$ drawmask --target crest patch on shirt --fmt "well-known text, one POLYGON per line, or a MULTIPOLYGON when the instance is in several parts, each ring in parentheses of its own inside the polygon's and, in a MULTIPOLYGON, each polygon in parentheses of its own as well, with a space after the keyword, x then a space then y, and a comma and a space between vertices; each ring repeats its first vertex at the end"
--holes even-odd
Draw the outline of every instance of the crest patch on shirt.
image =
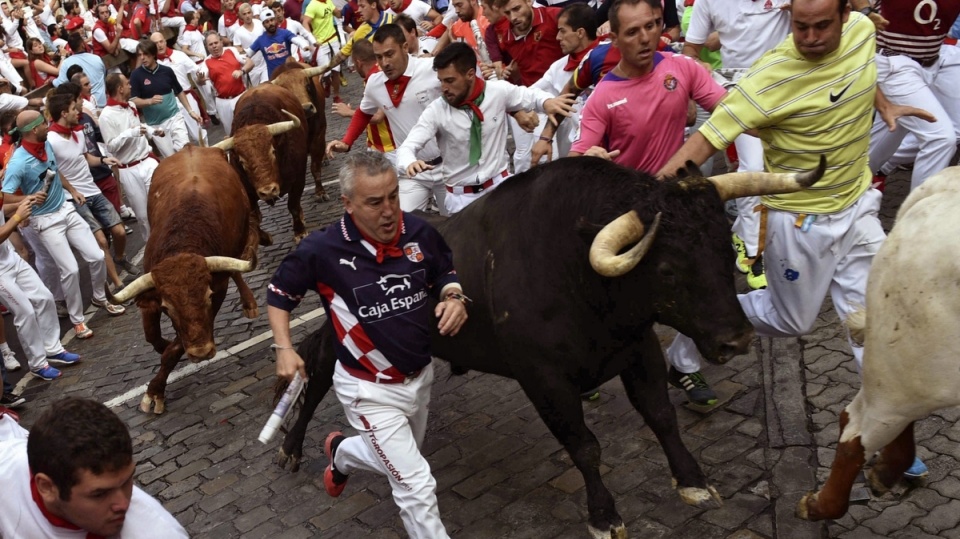
POLYGON ((538 42, 540 41, 542 37, 542 33, 539 31, 535 31, 533 37, 534 37, 534 41, 538 42))
POLYGON ((143 83, 146 87, 146 85, 151 85, 151 83, 150 79, 145 79, 143 83))
POLYGON ((413 262, 423 262, 424 256, 420 248, 418 243, 414 242, 406 244, 403 248, 404 253, 408 259, 413 262))
POLYGON ((664 80, 663 84, 665 88, 669 91, 673 91, 677 88, 678 83, 677 79, 671 74, 667 74, 664 80))

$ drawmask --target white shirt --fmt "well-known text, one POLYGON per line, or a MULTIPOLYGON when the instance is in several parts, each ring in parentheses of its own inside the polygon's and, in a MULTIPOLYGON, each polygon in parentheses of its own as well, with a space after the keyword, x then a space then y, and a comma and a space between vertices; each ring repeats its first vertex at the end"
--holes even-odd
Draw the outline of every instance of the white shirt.
POLYGON ((484 100, 479 107, 484 117, 481 130, 481 155, 477 166, 469 165, 470 130, 473 111, 451 107, 444 99, 436 99, 429 105, 397 151, 398 169, 404 171, 411 164, 417 160, 416 153, 432 139, 436 139, 444 159, 443 164, 447 186, 475 185, 500 176, 502 172, 507 170, 508 160, 506 149, 508 127, 507 112, 533 109, 543 113, 543 103, 553 97, 539 89, 514 86, 506 81, 486 81, 484 100))
POLYGON ((6 48, 24 50, 24 44, 22 39, 17 31, 19 25, 19 21, 5 17, 3 17, 1 25, 2 24, 5 36, 6 48))
MULTIPOLYGON (((412 0, 408 6, 402 13, 410 17, 419 25, 424 20, 425 20, 431 8, 429 4, 420 0, 412 0)), ((398 14, 391 8, 385 11, 395 14, 398 14)), ((430 22, 433 22, 431 18, 430 22)))
MULTIPOLYGON (((0 499, 0 535, 10 538, 51 539, 84 539, 88 536, 86 530, 75 530, 54 526, 43 514, 31 494, 31 476, 27 453, 27 431, 21 427, 10 417, 5 415, 0 420, 0 480, 4 486, 4 494, 0 499)), ((176 539, 189 537, 186 531, 162 505, 135 485, 123 528, 118 535, 110 539, 176 539)))
MULTIPOLYGON (((107 153, 118 160, 123 164, 128 164, 146 158, 150 151, 150 145, 145 136, 140 133, 141 123, 140 118, 132 111, 136 106, 130 103, 130 109, 117 106, 107 106, 100 112, 99 123, 102 136, 106 143, 107 153)), ((155 133, 156 129, 148 126, 147 133, 151 134, 155 133)))
POLYGON ((188 91, 194 87, 190 82, 189 75, 195 74, 197 70, 197 64, 185 53, 181 51, 173 49, 169 49, 170 55, 169 59, 157 59, 158 63, 162 64, 171 68, 175 73, 179 84, 184 91, 188 91))
POLYGON ((790 32, 790 12, 780 8, 789 4, 789 0, 697 0, 685 40, 695 44, 705 44, 710 33, 718 31, 721 44, 721 60, 724 68, 748 68, 763 54, 779 45, 790 32))
POLYGON ((222 36, 226 36, 231 42, 234 38, 234 33, 236 29, 242 26, 240 23, 239 19, 232 25, 228 27, 224 27, 224 18, 221 16, 218 23, 218 33, 222 36))
MULTIPOLYGON (((16 261, 20 258, 18 254, 15 253, 10 241, 4 240, 0 245, 0 275, 16 268, 16 261)), ((3 212, 0 212, 0 228, 5 224, 6 220, 3 215, 3 212)))
POLYGON ((177 44, 184 48, 189 50, 194 53, 199 55, 195 60, 193 56, 191 59, 196 62, 201 61, 206 55, 203 34, 198 30, 184 30, 178 38, 177 44))
MULTIPOLYGON (((246 53, 248 53, 250 47, 257 38, 264 33, 264 29, 262 24, 258 19, 253 19, 253 30, 249 30, 244 26, 240 24, 235 25, 232 39, 235 46, 246 53)), ((254 63, 254 67, 252 71, 256 71, 262 75, 265 80, 266 72, 260 73, 266 69, 265 61, 262 54, 257 54, 250 57, 254 63)), ((255 85, 260 81, 251 75, 251 79, 255 85)))
MULTIPOLYGON (((366 84, 359 108, 365 113, 372 115, 381 107, 384 111, 395 143, 400 144, 405 140, 428 106, 440 96, 440 83, 432 67, 432 60, 410 56, 404 75, 410 77, 398 107, 394 107, 389 91, 386 86, 387 76, 381 71, 372 74, 366 84)), ((429 139, 416 154, 417 158, 426 161, 430 161, 440 156, 440 151, 435 139, 429 139)), ((405 169, 401 176, 406 177, 405 169)))
POLYGON ((52 24, 56 24, 56 18, 50 9, 49 2, 45 2, 45 6, 43 10, 39 14, 40 19, 42 24, 48 27, 52 24))
POLYGON ((85 138, 82 131, 73 132, 71 136, 64 138, 61 134, 50 131, 47 140, 50 144, 57 162, 57 169, 61 176, 65 179, 85 198, 103 194, 95 183, 88 163, 84 155, 86 151, 85 138))

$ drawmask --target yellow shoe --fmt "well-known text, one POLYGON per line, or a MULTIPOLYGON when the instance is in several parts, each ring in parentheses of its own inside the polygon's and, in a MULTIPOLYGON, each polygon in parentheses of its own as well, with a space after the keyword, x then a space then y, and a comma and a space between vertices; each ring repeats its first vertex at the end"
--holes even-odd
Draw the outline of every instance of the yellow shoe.
POLYGON ((744 241, 735 233, 732 236, 732 245, 736 253, 736 266, 737 270, 744 274, 748 274, 750 271, 750 266, 746 263, 748 258, 744 241))
POLYGON ((764 268, 763 259, 762 261, 762 255, 756 259, 756 260, 749 270, 746 277, 747 282, 751 289, 756 290, 767 288, 767 281, 764 268))
POLYGON ((339 76, 340 82, 342 87, 344 87, 348 86, 348 81, 344 74, 340 73, 339 76))

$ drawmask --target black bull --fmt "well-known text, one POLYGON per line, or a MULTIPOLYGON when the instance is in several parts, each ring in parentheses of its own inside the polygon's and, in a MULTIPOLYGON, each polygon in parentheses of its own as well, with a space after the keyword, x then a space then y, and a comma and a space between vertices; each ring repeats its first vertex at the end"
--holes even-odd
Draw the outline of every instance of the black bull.
MULTIPOLYGON (((472 369, 516 379, 550 430, 564 446, 585 479, 590 525, 597 533, 626 536, 622 521, 600 476, 600 444, 585 424, 580 394, 619 375, 630 400, 660 441, 683 501, 703 507, 718 507, 721 500, 680 438, 676 414, 668 399, 666 362, 652 325, 659 321, 692 337, 705 357, 719 362, 744 351, 754 334, 737 301, 730 264, 729 229, 716 186, 695 172, 688 177, 663 182, 602 160, 584 157, 560 160, 514 177, 458 214, 436 225, 453 251, 457 270, 464 292, 473 298, 468 321, 456 337, 442 337, 434 330, 432 355, 450 362, 454 373, 472 369), (587 252, 605 224, 634 210, 644 225, 648 250, 635 267, 619 277, 602 277, 591 266, 587 252), (652 225, 659 213, 659 227, 652 225)), ((310 381, 299 417, 284 441, 279 462, 298 468, 307 424, 331 384, 335 360, 329 322, 300 346, 310 381)))

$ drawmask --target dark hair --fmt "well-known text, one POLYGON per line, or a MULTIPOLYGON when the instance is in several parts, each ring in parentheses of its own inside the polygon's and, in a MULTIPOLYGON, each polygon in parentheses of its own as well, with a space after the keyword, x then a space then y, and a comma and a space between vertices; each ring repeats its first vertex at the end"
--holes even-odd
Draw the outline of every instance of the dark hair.
POLYGON ((651 9, 656 10, 663 11, 663 7, 660 0, 614 0, 609 10, 608 17, 609 20, 611 33, 618 33, 620 28, 619 11, 622 6, 634 6, 645 2, 651 9))
POLYGON ((401 13, 395 17, 393 23, 399 26, 409 33, 416 33, 418 27, 416 21, 408 15, 401 13))
POLYGON ((47 108, 49 111, 51 119, 55 122, 61 118, 64 112, 75 106, 76 99, 70 95, 65 93, 58 93, 47 100, 47 108))
POLYGON ((67 40, 68 45, 75 55, 86 51, 83 36, 78 32, 70 32, 67 37, 66 42, 67 40))
POLYGON ((63 8, 65 12, 69 15, 73 10, 74 8, 78 7, 78 2, 76 1, 70 0, 63 3, 63 8))
POLYGON ((471 69, 476 69, 477 61, 476 53, 469 45, 463 42, 455 42, 444 48, 434 59, 433 66, 436 72, 453 64, 459 74, 465 74, 471 69))
POLYGON ((358 60, 365 63, 377 61, 373 50, 372 43, 366 40, 361 40, 354 43, 353 49, 351 55, 356 62, 358 60))
POLYGON ((373 38, 374 43, 383 44, 389 39, 393 39, 396 43, 402 47, 406 42, 406 37, 399 25, 392 23, 381 26, 376 32, 373 38))
POLYGON ((59 25, 55 23, 53 24, 47 25, 47 31, 50 37, 52 38, 56 37, 59 33, 59 25))
POLYGON ((848 0, 839 0, 839 4, 838 8, 840 16, 841 15, 843 15, 846 10, 848 6, 848 0))
POLYGON ((558 17, 558 20, 566 18, 566 25, 575 31, 582 28, 590 40, 596 40, 598 24, 595 11, 586 4, 580 3, 576 3, 566 6, 558 17))
POLYGON ((28 460, 31 471, 49 476, 59 490, 60 500, 69 501, 72 487, 77 483, 78 472, 88 470, 94 475, 121 470, 133 461, 132 441, 126 426, 117 415, 101 404, 91 400, 76 398, 67 398, 54 403, 36 422, 30 431, 27 447, 28 460))
POLYGON ((138 52, 151 57, 156 58, 158 54, 158 50, 156 44, 148 39, 141 39, 137 47, 138 52))
POLYGON ((116 95, 121 85, 122 81, 122 75, 114 73, 107 76, 105 80, 105 90, 107 95, 112 97, 116 95))
POLYGON ((71 80, 75 74, 79 73, 83 73, 83 69, 81 65, 74 64, 69 67, 66 72, 66 77, 71 80))
POLYGON ((69 95, 75 100, 79 98, 81 94, 81 89, 80 84, 72 82, 66 82, 55 88, 54 95, 69 95))

